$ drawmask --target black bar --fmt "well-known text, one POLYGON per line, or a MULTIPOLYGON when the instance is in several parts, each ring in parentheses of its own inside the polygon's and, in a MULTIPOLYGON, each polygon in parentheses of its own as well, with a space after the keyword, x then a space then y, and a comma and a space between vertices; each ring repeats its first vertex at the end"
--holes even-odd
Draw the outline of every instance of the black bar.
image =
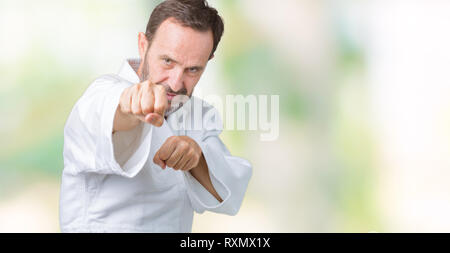
POLYGON ((278 252, 282 249, 289 250, 281 252, 318 252, 328 249, 337 249, 362 252, 367 250, 390 251, 394 249, 403 250, 410 248, 429 251, 433 247, 445 246, 441 249, 447 249, 447 245, 450 240, 450 234, 389 234, 379 233, 357 234, 326 234, 276 233, 239 233, 235 234, 215 233, 206 234, 200 233, 190 234, 0 234, 0 241, 3 248, 10 244, 15 250, 24 247, 46 247, 57 244, 63 245, 63 251, 72 250, 83 252, 90 252, 97 249, 104 253, 107 248, 129 252, 161 252, 167 253, 174 252, 247 252, 251 251, 260 252, 278 252))

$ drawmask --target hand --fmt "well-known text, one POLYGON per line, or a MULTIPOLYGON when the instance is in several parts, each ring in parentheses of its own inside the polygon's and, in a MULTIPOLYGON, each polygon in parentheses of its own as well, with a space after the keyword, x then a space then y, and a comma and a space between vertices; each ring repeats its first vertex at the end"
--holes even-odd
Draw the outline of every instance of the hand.
POLYGON ((135 127, 140 121, 148 123, 158 127, 162 126, 164 122, 164 116, 165 112, 168 107, 168 101, 165 88, 161 85, 156 85, 148 81, 144 81, 144 82, 134 85, 124 90, 120 98, 118 110, 122 116, 121 125, 128 123, 127 129, 135 127))
POLYGON ((176 170, 188 171, 198 166, 199 162, 202 157, 202 151, 200 147, 194 140, 189 137, 185 136, 172 136, 166 140, 166 141, 156 153, 153 159, 154 163, 159 165, 160 167, 164 169, 168 166, 176 170))

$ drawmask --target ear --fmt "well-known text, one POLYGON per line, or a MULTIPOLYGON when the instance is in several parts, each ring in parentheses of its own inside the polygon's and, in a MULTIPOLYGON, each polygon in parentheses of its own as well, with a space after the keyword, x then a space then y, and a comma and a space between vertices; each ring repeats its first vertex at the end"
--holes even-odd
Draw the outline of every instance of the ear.
POLYGON ((144 59, 146 51, 148 48, 149 43, 147 39, 147 38, 143 32, 139 32, 138 37, 138 44, 139 54, 141 59, 144 59))

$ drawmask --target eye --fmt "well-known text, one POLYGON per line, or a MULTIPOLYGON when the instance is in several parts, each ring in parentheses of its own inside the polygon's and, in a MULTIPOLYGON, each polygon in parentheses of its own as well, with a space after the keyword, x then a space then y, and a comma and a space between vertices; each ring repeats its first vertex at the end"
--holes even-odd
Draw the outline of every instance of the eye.
POLYGON ((163 60, 166 65, 171 65, 172 64, 172 60, 168 58, 164 58, 163 60))
POLYGON ((189 73, 196 73, 200 70, 196 67, 193 67, 188 69, 189 73))

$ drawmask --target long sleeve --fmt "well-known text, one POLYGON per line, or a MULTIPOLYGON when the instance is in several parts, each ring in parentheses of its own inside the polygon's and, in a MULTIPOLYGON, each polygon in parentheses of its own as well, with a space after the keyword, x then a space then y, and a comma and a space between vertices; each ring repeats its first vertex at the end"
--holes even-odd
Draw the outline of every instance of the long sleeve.
POLYGON ((231 155, 226 147, 219 137, 222 127, 222 123, 216 110, 209 105, 206 109, 209 113, 205 115, 216 115, 212 117, 203 117, 203 124, 208 130, 202 131, 200 135, 193 135, 200 146, 202 150, 208 166, 211 181, 216 191, 221 197, 223 201, 221 203, 210 193, 188 172, 183 172, 187 188, 187 192, 193 208, 198 213, 202 213, 206 211, 231 215, 237 215, 245 195, 246 191, 252 172, 252 166, 247 160, 231 155))
POLYGON ((72 174, 85 173, 112 174, 118 175, 130 178, 135 176, 143 167, 150 151, 152 126, 147 124, 142 124, 130 131, 112 134, 115 113, 119 103, 120 96, 124 89, 134 84, 116 75, 105 75, 95 80, 86 91, 76 104, 71 113, 64 129, 64 161, 65 169, 72 174))

